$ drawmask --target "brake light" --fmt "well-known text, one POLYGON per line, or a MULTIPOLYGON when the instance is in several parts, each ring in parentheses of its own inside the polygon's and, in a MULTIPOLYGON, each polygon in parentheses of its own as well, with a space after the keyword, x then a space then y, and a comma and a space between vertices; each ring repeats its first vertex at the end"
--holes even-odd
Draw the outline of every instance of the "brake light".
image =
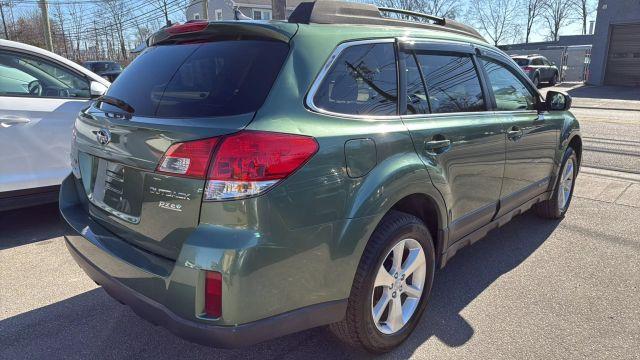
POLYGON ((205 277, 205 302, 204 311, 206 315, 212 317, 217 318, 221 316, 222 300, 222 276, 220 272, 215 272, 207 271, 205 277))
POLYGON ((170 27, 166 28, 166 32, 173 35, 186 33, 197 32, 204 30, 208 25, 208 21, 204 20, 196 20, 192 21, 182 24, 176 24, 170 27))
POLYGON ((172 144, 162 158, 157 168, 158 172, 181 175, 189 177, 204 179, 207 172, 207 169, 214 149, 220 138, 212 138, 208 139, 172 144))
POLYGON ((157 172, 166 173, 207 180, 204 191, 204 200, 222 200, 242 198, 260 194, 287 177, 309 160, 318 151, 318 144, 313 137, 289 134, 255 131, 243 131, 227 136, 172 144, 162 158, 157 168, 157 172))
POLYGON ((533 72, 534 70, 534 68, 530 67, 526 66, 528 67, 524 67, 523 70, 528 73, 529 72, 533 72))
POLYGON ((243 131, 224 138, 213 159, 204 193, 205 200, 223 200, 253 196, 265 191, 294 172, 310 159, 318 151, 318 145, 314 138, 299 135, 253 131, 243 131))

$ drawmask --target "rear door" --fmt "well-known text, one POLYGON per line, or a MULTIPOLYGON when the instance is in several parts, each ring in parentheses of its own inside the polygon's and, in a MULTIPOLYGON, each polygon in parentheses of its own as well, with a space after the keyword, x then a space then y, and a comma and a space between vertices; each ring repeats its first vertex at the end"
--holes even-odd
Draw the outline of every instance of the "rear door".
POLYGON ((505 159, 505 140, 503 120, 496 118, 488 106, 487 93, 480 80, 481 74, 478 70, 473 47, 466 45, 435 43, 402 43, 400 61, 405 70, 401 72, 407 91, 407 107, 403 120, 410 131, 417 152, 429 169, 431 180, 442 194, 449 210, 450 236, 454 242, 491 221, 496 212, 502 183, 505 159))
POLYGON ((85 192, 90 204, 89 210, 92 217, 104 226, 128 242, 168 258, 177 258, 183 242, 198 224, 207 167, 213 150, 194 145, 187 151, 200 157, 198 163, 177 156, 169 162, 172 167, 191 169, 196 165, 203 174, 198 178, 192 176, 163 173, 156 170, 167 150, 179 143, 222 136, 239 131, 250 123, 255 113, 264 101, 290 49, 285 42, 266 40, 215 40, 208 42, 200 42, 172 45, 158 45, 149 48, 128 66, 112 85, 106 95, 118 106, 100 102, 88 109, 76 123, 77 135, 74 172, 81 177, 85 192))
POLYGON ((554 118, 544 113, 538 113, 536 103, 543 101, 532 86, 511 63, 508 59, 492 52, 484 52, 480 58, 491 93, 496 112, 494 117, 506 125, 507 136, 506 149, 506 162, 502 189, 500 195, 501 201, 499 216, 519 206, 547 190, 554 165, 554 160, 557 147, 561 119, 554 118))
POLYGON ((89 80, 75 71, 55 62, 33 54, 5 49, 0 49, 0 143, 2 147, 0 154, 0 193, 45 188, 60 185, 62 179, 70 173, 69 153, 71 144, 73 122, 80 110, 90 103, 90 89, 89 80))

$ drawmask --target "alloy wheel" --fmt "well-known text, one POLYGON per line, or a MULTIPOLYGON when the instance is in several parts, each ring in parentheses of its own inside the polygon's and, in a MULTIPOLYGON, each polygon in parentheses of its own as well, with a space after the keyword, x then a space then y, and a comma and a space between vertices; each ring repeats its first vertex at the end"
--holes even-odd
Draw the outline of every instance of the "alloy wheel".
POLYGON ((574 181, 574 162, 572 158, 569 158, 566 163, 562 174, 560 180, 558 188, 558 205, 560 210, 564 211, 568 205, 570 199, 574 181))
POLYGON ((378 331, 388 335, 396 333, 409 321, 418 307, 423 293, 427 271, 425 253, 419 242, 414 239, 403 239, 396 244, 387 254, 379 268, 375 280, 371 303, 371 314, 378 331))

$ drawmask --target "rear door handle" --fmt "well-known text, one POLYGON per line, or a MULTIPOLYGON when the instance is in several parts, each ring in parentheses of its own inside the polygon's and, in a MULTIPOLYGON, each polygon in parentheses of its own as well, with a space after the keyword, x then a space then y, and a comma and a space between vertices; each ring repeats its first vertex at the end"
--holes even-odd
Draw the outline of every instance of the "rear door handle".
POLYGON ((3 116, 5 117, 0 117, 0 127, 7 128, 16 125, 24 125, 30 123, 31 120, 27 118, 8 116, 3 116))
POLYGON ((434 140, 426 141, 425 144, 425 150, 427 153, 435 155, 443 153, 449 150, 449 149, 451 145, 451 141, 447 139, 443 139, 441 140, 434 140))

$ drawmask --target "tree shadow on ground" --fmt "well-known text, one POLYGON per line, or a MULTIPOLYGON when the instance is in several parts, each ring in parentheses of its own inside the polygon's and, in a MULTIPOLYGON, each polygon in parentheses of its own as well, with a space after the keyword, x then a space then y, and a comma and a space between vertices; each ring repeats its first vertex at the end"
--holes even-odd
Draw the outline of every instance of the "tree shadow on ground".
MULTIPOLYGON (((201 358, 214 359, 249 358, 272 359, 295 358, 362 358, 371 356, 354 353, 330 336, 324 328, 310 330, 269 341, 251 347, 229 350, 209 348, 181 340, 160 327, 156 327, 138 317, 127 307, 119 304, 99 288, 76 296, 63 301, 0 321, 0 358, 124 358, 149 359, 201 358)), ((396 358, 409 358, 417 348, 434 336, 450 347, 463 346, 474 334, 473 328, 459 313, 501 276, 518 266, 540 247, 560 223, 541 219, 530 213, 526 213, 472 246, 462 250, 448 264, 445 268, 437 272, 430 303, 420 323, 411 337, 398 349, 383 357, 396 358)))

